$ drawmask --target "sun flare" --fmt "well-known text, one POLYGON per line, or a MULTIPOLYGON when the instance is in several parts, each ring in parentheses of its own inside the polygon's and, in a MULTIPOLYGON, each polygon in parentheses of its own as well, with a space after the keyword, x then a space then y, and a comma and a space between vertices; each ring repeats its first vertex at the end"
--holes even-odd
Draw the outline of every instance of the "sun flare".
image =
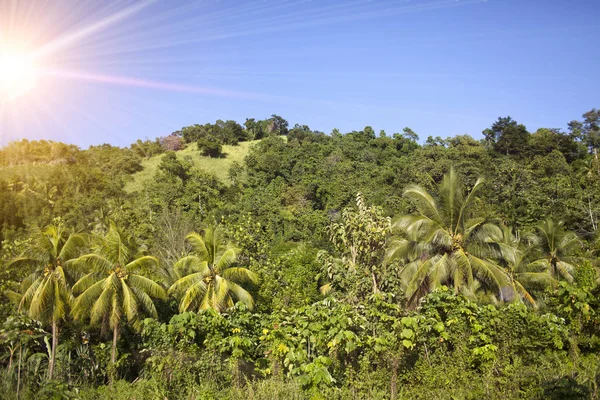
POLYGON ((19 52, 9 52, 5 51, 0 53, 0 100, 13 100, 26 94, 35 88, 37 80, 37 70, 31 57, 26 54, 19 52))

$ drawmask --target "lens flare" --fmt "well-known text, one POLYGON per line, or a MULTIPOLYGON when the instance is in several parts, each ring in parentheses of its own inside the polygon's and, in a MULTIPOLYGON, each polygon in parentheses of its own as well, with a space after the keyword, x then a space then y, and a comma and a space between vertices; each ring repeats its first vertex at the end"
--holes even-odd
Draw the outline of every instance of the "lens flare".
POLYGON ((20 52, 6 51, 0 52, 0 99, 11 101, 30 92, 35 87, 37 80, 37 72, 34 63, 30 56, 20 52))

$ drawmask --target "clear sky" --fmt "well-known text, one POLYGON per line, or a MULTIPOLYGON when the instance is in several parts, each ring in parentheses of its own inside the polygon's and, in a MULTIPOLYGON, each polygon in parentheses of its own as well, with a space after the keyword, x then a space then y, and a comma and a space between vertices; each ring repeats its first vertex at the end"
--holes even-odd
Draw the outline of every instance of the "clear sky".
POLYGON ((36 86, 19 97, 0 98, 0 145, 19 138, 59 140, 83 146, 106 143, 124 146, 136 140, 166 135, 187 125, 233 119, 243 123, 246 117, 266 118, 273 114, 327 133, 338 127, 343 133, 370 125, 391 134, 408 125, 424 139, 429 135, 445 137, 466 133, 476 137, 498 117, 510 115, 532 131, 540 127, 566 128, 567 122, 600 105, 599 0, 250 0, 158 1, 42 0, 0 0, 0 50, 19 46, 21 54, 33 54, 36 86))

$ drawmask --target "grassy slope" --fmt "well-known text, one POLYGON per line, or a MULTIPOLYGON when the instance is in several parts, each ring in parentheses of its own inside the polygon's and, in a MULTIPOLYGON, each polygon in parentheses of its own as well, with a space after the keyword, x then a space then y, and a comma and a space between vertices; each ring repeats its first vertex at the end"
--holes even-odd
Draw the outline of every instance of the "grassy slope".
MULTIPOLYGON (((259 141, 253 141, 249 142, 242 142, 235 146, 223 145, 224 158, 213 158, 201 156, 197 148, 196 144, 192 144, 185 149, 177 152, 177 157, 181 160, 186 160, 190 161, 197 167, 215 175, 224 182, 229 183, 228 172, 230 167, 235 160, 242 165, 245 156, 248 154, 251 145, 259 141)), ((155 174, 163 154, 143 161, 144 170, 133 175, 133 180, 126 184, 125 189, 129 193, 140 190, 144 187, 144 182, 151 179, 155 174)))

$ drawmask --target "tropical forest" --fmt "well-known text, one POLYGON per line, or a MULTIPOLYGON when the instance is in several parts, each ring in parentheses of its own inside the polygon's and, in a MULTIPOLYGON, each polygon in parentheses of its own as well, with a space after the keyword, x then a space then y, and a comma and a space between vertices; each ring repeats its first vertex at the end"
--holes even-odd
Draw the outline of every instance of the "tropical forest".
POLYGON ((320 132, 277 116, 198 123, 157 139, 137 140, 129 146, 93 145, 87 148, 52 140, 14 140, 0 149, 0 390, 2 399, 579 399, 600 399, 600 160, 600 110, 593 109, 564 122, 569 129, 542 128, 532 131, 509 116, 492 121, 478 140, 468 135, 422 138, 408 127, 400 132, 377 132, 369 126, 351 132, 320 132))

